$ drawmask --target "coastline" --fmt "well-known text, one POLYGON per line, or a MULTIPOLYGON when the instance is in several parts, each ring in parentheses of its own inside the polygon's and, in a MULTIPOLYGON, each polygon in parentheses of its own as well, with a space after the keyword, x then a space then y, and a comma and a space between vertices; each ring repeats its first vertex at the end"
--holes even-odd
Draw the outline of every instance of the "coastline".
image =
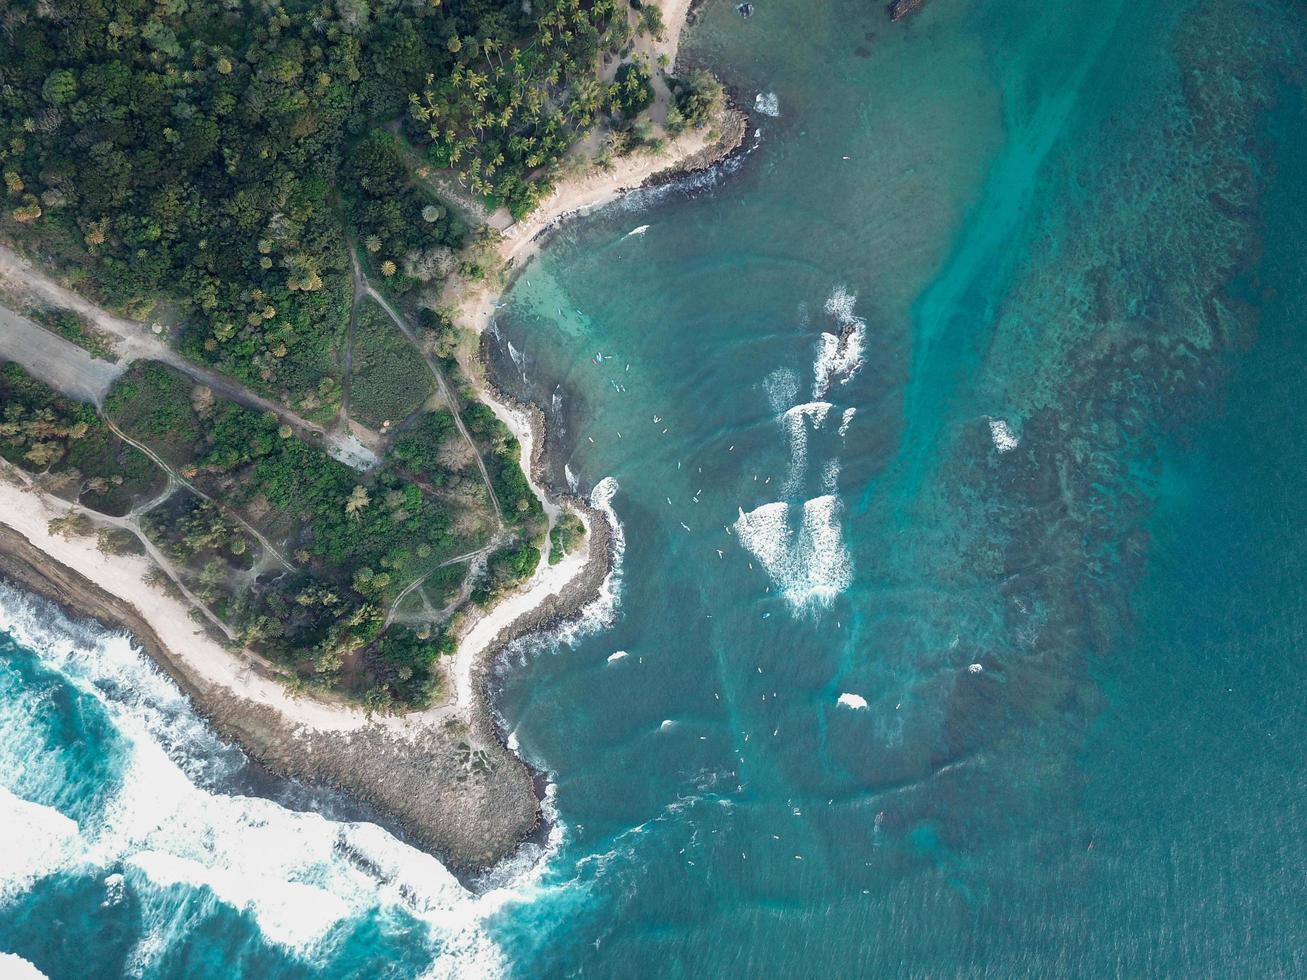
POLYGON ((496 304, 511 283, 512 276, 531 258, 566 219, 590 213, 642 188, 662 185, 678 178, 710 169, 733 156, 744 144, 748 128, 748 116, 728 99, 714 124, 686 132, 654 152, 638 150, 622 158, 610 168, 594 170, 562 180, 528 217, 505 230, 493 250, 501 265, 500 282, 472 282, 454 277, 445 285, 443 305, 451 311, 455 325, 481 335, 490 325, 496 304))
MULTIPOLYGON (((528 218, 508 230, 497 247, 505 269, 495 286, 463 284, 450 288, 460 323, 481 335, 472 375, 480 396, 520 440, 525 475, 552 523, 564 508, 577 512, 587 527, 586 546, 553 567, 544 562, 529 581, 462 626, 458 647, 447 668, 447 698, 435 708, 400 716, 368 716, 361 708, 314 694, 296 696, 254 654, 231 650, 199 625, 187 603, 144 581, 153 566, 147 557, 103 555, 92 538, 61 538, 48 533, 49 520, 68 511, 67 503, 16 483, 7 466, 0 476, 0 575, 74 613, 131 633, 151 659, 175 681, 214 729, 275 775, 332 787, 368 806, 461 874, 484 870, 507 859, 542 827, 542 792, 535 772, 511 750, 493 712, 491 678, 496 662, 510 642, 580 619, 601 599, 614 574, 621 533, 599 507, 549 484, 546 461, 548 435, 542 411, 499 392, 491 379, 484 332, 514 268, 519 268, 566 218, 599 208, 634 190, 712 167, 736 152, 744 142, 748 119, 728 103, 716 124, 683 134, 656 152, 637 152, 621 159, 616 167, 564 179, 528 218)), ((668 41, 660 42, 673 58, 692 2, 674 0, 666 6, 668 41)))

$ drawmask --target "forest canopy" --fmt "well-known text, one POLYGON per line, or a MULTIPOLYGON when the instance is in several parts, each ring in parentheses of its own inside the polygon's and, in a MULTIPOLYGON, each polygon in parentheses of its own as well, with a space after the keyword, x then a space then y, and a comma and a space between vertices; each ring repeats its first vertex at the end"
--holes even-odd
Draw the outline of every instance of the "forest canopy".
POLYGON ((333 414, 339 396, 339 358, 351 295, 347 243, 354 237, 388 268, 420 267, 430 253, 459 245, 467 230, 413 184, 382 128, 400 126, 436 163, 455 167, 473 190, 503 201, 519 214, 533 205, 549 169, 608 101, 596 77, 599 57, 630 39, 632 14, 626 0, 461 0, 455 3, 366 0, 242 2, 238 0, 12 0, 0 13, 0 170, 5 183, 0 229, 68 269, 82 269, 102 300, 136 317, 181 323, 181 349, 319 419, 333 414))

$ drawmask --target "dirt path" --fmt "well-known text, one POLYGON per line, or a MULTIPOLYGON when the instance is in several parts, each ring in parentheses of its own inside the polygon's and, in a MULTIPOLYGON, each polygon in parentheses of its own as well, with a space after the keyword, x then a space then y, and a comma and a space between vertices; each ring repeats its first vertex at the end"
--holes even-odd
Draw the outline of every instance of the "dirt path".
POLYGON ((176 472, 171 466, 149 447, 133 438, 117 426, 106 416, 104 420, 109 428, 122 439, 142 452, 166 473, 170 483, 180 484, 202 499, 212 503, 235 520, 247 531, 256 538, 264 550, 264 554, 273 557, 287 571, 293 571, 294 567, 271 543, 264 535, 251 525, 232 508, 227 507, 217 501, 176 472))
MULTIPOLYGON (((69 396, 100 404, 111 382, 134 360, 156 360, 175 368, 224 397, 257 411, 272 413, 310 443, 322 443, 330 455, 356 469, 366 471, 379 463, 378 455, 352 431, 330 430, 255 392, 237 381, 195 363, 177 353, 145 324, 117 317, 71 290, 65 288, 8 249, 0 245, 0 279, 49 303, 81 314, 120 341, 118 364, 98 363, 79 347, 45 332, 67 347, 52 346, 47 342, 50 364, 43 369, 53 377, 38 375, 69 396), (106 366, 94 372, 85 365, 86 360, 106 366), (99 387, 89 398, 86 393, 92 381, 99 387), (105 370, 113 372, 106 384, 103 380, 105 370)), ((41 363, 38 355, 33 354, 33 361, 41 363)))
POLYGON ((462 437, 473 453, 493 506, 498 524, 501 531, 504 525, 502 510, 482 454, 464 424, 453 392, 434 358, 423 349, 413 328, 368 281, 362 270, 354 248, 351 243, 350 252, 354 276, 356 304, 362 293, 374 300, 388 315, 421 356, 435 380, 440 393, 448 405, 452 416, 462 437))
MULTIPOLYGON (((230 640, 235 640, 235 633, 212 612, 185 584, 175 566, 146 535, 140 525, 139 520, 133 517, 114 517, 69 501, 67 505, 69 511, 87 518, 97 525, 107 525, 125 530, 134 535, 142 546, 146 554, 168 577, 191 605, 224 634, 230 640)), ((19 481, 30 489, 38 489, 36 482, 23 470, 4 461, 0 466, 5 472, 16 476, 19 481)))
POLYGON ((4 307, 0 307, 0 358, 16 362, 35 377, 74 399, 99 405, 112 384, 123 372, 125 365, 96 359, 82 348, 4 307))
MULTIPOLYGON (((479 556, 489 554, 496 546, 496 542, 492 542, 480 548, 446 560, 433 567, 410 583, 398 594, 389 607, 383 629, 387 628, 396 620, 399 605, 413 590, 418 588, 437 570, 459 563, 472 560, 479 556)), ((470 591, 466 577, 463 584, 463 591, 470 591)))

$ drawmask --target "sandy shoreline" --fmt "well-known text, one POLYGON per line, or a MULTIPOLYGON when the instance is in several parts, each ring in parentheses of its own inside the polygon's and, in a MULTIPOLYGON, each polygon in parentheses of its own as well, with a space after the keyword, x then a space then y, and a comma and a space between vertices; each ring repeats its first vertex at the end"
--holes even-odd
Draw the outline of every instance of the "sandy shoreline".
MULTIPOLYGON (((717 119, 700 129, 685 131, 654 152, 644 148, 614 160, 608 169, 595 169, 565 177, 528 217, 506 228, 494 249, 503 269, 499 283, 477 283, 452 279, 446 285, 442 304, 452 310, 455 324, 480 334, 489 326, 496 304, 508 286, 508 276, 527 262, 563 220, 594 211, 635 190, 666 179, 711 168, 733 154, 744 143, 749 118, 727 99, 717 119)), ((668 74, 675 70, 681 37, 696 0, 662 0, 664 39, 646 39, 639 47, 654 64, 662 54, 668 58, 668 74)))
MULTIPOLYGON (((373 808, 417 844, 435 852, 455 871, 468 872, 492 866, 512 854, 541 824, 541 806, 530 768, 507 748, 490 706, 490 680, 496 659, 513 640, 577 619, 600 597, 613 570, 615 532, 603 512, 548 485, 544 419, 538 407, 518 404, 494 388, 483 344, 475 365, 483 379, 480 395, 521 441, 525 475, 553 523, 565 507, 580 514, 588 530, 586 547, 552 567, 543 562, 529 582, 468 623, 447 669, 449 697, 440 706, 403 716, 369 716, 358 707, 326 698, 293 695, 255 654, 230 649, 197 622, 188 603, 145 581, 154 566, 148 557, 102 554, 93 538, 51 536, 48 521, 68 512, 68 504, 32 489, 6 465, 0 476, 0 575, 71 610, 132 633, 149 656, 175 680, 215 729, 276 775, 332 786, 373 808)), ((715 127, 683 134, 656 153, 637 153, 621 159, 615 167, 563 181, 530 217, 509 229, 498 248, 507 269, 524 262, 563 219, 607 204, 626 192, 675 174, 703 169, 730 155, 743 141, 748 119, 729 106, 715 127)), ((460 324, 482 332, 504 287, 463 286, 452 290, 460 324)), ((673 58, 691 0, 671 0, 663 6, 668 39, 657 44, 673 58)))

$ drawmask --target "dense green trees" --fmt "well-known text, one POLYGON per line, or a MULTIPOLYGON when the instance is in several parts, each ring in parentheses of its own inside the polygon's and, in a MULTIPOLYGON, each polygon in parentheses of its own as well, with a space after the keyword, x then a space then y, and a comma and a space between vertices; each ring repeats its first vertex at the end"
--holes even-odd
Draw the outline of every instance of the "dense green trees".
MULTIPOLYGON (((600 59, 628 48, 635 30, 660 31, 657 9, 619 0, 260 0, 11 0, 0 13, 0 234, 59 270, 77 287, 163 333, 188 357, 208 364, 324 426, 338 418, 352 296, 350 247, 376 282, 409 306, 454 268, 480 276, 482 261, 467 249, 469 229, 430 189, 422 166, 451 167, 469 190, 521 216, 533 207, 576 136, 606 117, 627 129, 655 94, 647 61, 625 64, 606 85, 600 59)), ((346 687, 375 705, 427 703, 437 693, 432 666, 448 641, 382 629, 402 588, 453 555, 483 545, 498 526, 474 454, 447 410, 413 415, 430 390, 430 377, 413 349, 380 323, 370 303, 360 309, 349 407, 374 426, 390 418, 399 430, 385 465, 359 474, 273 416, 247 410, 161 364, 135 363, 105 399, 105 415, 162 458, 200 492, 177 492, 147 518, 150 533, 184 570, 184 579, 244 641, 305 677, 346 687), (251 527, 276 543, 294 569, 263 554, 251 527)), ((39 475, 49 489, 116 515, 163 487, 163 475, 147 457, 116 436, 90 406, 72 404, 8 364, 0 369, 0 454, 39 475)), ((519 443, 483 404, 460 405, 510 530, 477 594, 481 601, 534 571, 547 523, 521 469, 519 443)), ((77 314, 52 309, 41 322, 101 356, 111 356, 110 341, 77 314)), ((703 116, 704 92, 686 88, 668 114, 677 125, 703 116)), ((449 324, 429 312, 441 354, 452 350, 449 324)))
POLYGON ((633 118, 650 105, 655 97, 652 85, 652 75, 647 61, 642 58, 638 58, 621 66, 617 72, 609 94, 610 109, 617 115, 627 119, 633 118))
POLYGON ((455 167, 472 190, 504 202, 517 218, 530 211, 547 186, 538 177, 559 160, 580 133, 592 122, 600 101, 594 80, 601 53, 620 50, 630 36, 630 9, 626 0, 596 0, 584 6, 579 0, 538 0, 529 6, 505 5, 497 17, 483 17, 477 33, 449 32, 445 47, 454 61, 447 72, 430 71, 421 92, 412 98, 409 112, 410 128, 430 138, 435 165, 455 167))
POLYGON ((545 522, 544 515, 540 502, 527 482, 523 468, 530 461, 522 461, 520 443, 487 405, 477 402, 464 407, 463 417, 468 430, 481 449, 506 522, 519 528, 530 537, 543 538, 545 522))
POLYGON ((381 128, 374 128, 351 146, 345 159, 342 190, 347 196, 349 214, 355 235, 373 272, 387 278, 387 291, 400 294, 415 284, 433 279, 447 265, 452 264, 447 257, 462 245, 468 230, 446 207, 423 192, 420 185, 410 180, 399 138, 381 128))
POLYGON ((67 265, 89 271, 88 283, 107 301, 136 315, 181 322, 183 349, 305 411, 329 413, 340 389, 322 381, 337 376, 350 288, 346 237, 372 243, 377 265, 402 277, 432 261, 431 250, 458 245, 464 229, 412 187, 380 125, 405 116, 414 135, 430 141, 435 162, 458 167, 472 189, 496 194, 521 214, 540 193, 532 179, 558 159, 589 119, 583 102, 565 99, 570 82, 592 78, 603 46, 621 43, 629 31, 626 0, 538 0, 531 6, 508 0, 413 4, 396 0, 271 0, 256 7, 205 0, 153 4, 138 0, 15 0, 4 9, 0 45, 0 229, 67 265))

